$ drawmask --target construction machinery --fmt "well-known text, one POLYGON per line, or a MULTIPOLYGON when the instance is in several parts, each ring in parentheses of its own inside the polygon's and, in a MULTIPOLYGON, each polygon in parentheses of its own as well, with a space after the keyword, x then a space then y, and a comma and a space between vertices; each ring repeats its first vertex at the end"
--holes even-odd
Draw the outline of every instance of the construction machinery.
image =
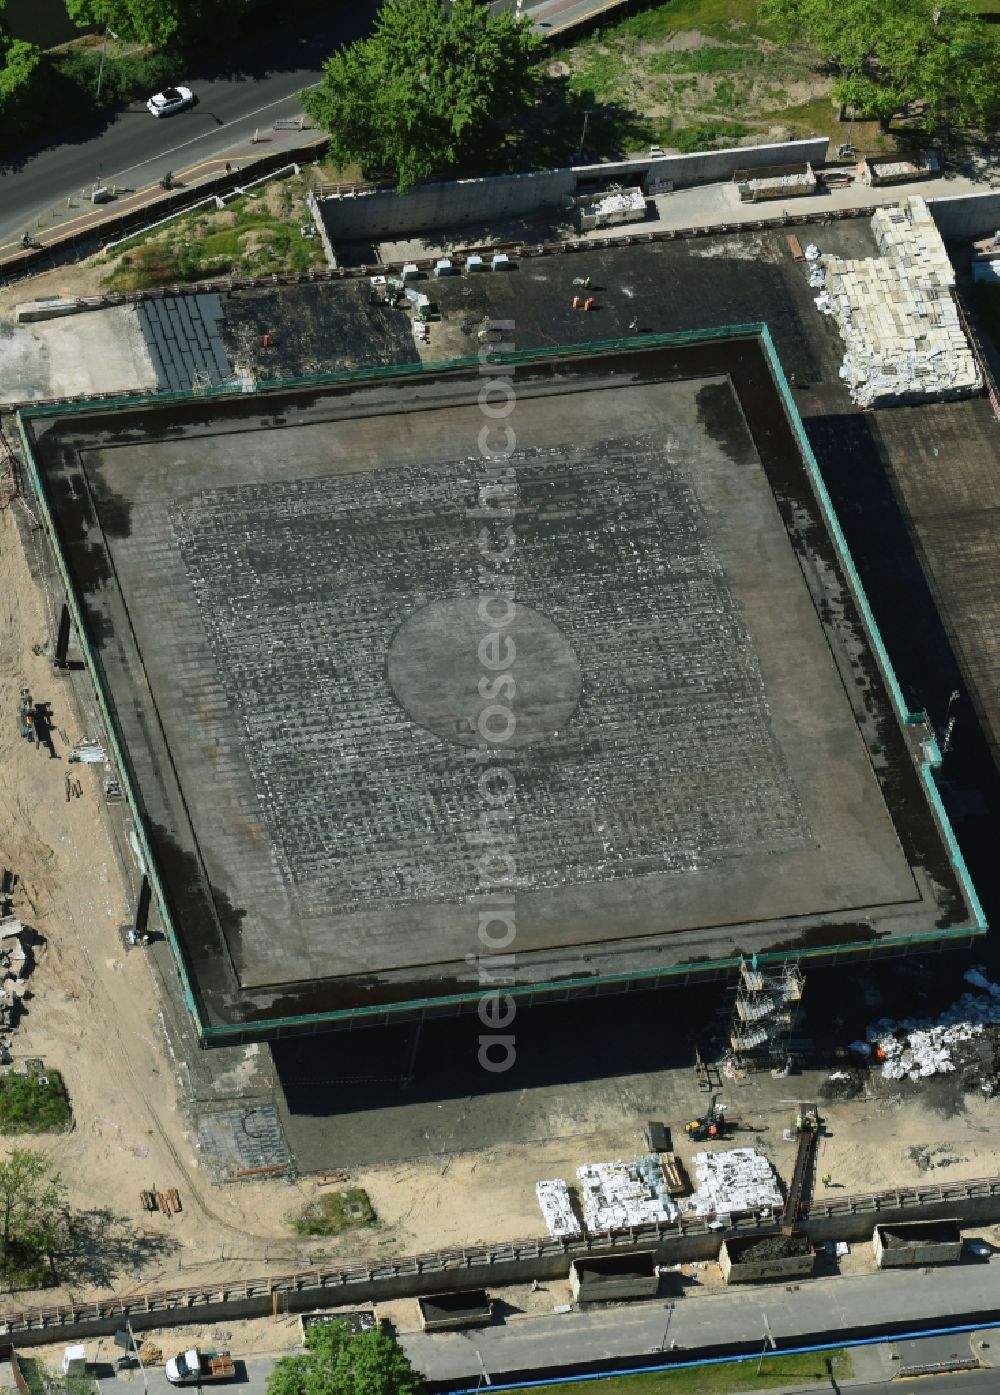
POLYGON ((725 1105, 718 1103, 717 1096, 713 1096, 708 1108, 702 1116, 685 1124, 684 1131, 691 1140, 697 1142, 720 1139, 736 1127, 735 1122, 728 1117, 725 1105))
POLYGON ((433 308, 430 299, 426 294, 407 284, 399 277, 378 275, 369 278, 371 289, 371 299, 373 304, 383 304, 400 308, 408 308, 419 321, 429 321, 433 316, 433 308))
POLYGON ((20 692, 19 709, 19 724, 21 736, 32 744, 36 741, 35 715, 34 705, 29 688, 22 688, 20 692))
POLYGON ((791 1183, 788 1188, 784 1209, 781 1220, 781 1229, 786 1234, 792 1234, 799 1219, 808 1184, 820 1127, 822 1122, 815 1103, 808 1104, 802 1103, 798 1107, 794 1121, 794 1132, 797 1136, 797 1150, 791 1183))

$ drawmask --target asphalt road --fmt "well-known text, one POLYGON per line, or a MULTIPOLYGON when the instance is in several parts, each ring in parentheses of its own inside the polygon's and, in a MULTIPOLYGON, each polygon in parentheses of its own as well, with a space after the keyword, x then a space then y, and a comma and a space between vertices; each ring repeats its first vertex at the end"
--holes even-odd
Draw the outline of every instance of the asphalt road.
POLYGON ((108 117, 99 127, 61 134, 41 147, 8 157, 0 166, 0 245, 20 236, 37 217, 98 181, 135 189, 158 181, 169 170, 177 173, 204 160, 224 156, 228 150, 252 137, 254 129, 268 130, 275 119, 300 114, 296 92, 320 80, 323 60, 334 48, 368 30, 378 7, 377 0, 364 0, 359 4, 330 6, 330 17, 307 34, 283 32, 227 55, 226 61, 200 71, 178 72, 173 79, 191 87, 199 100, 195 109, 167 118, 152 118, 142 101, 108 117))
MULTIPOLYGON (((862 1378, 840 1386, 853 1395, 986 1395, 997 1390, 1000 1382, 996 1368, 928 1376, 869 1381, 862 1378)), ((151 1368, 143 1375, 137 1370, 116 1375, 111 1364, 114 1350, 109 1339, 104 1339, 96 1356, 98 1395, 170 1395, 175 1389, 166 1379, 162 1367, 151 1368)), ((237 1379, 224 1387, 234 1395, 266 1395, 266 1384, 276 1359, 270 1355, 237 1360, 237 1379)), ((900 1348, 887 1348, 869 1355, 864 1363, 870 1371, 891 1369, 890 1352, 900 1348)), ((748 1390, 753 1388, 756 1361, 745 1363, 748 1390)), ((610 1309, 602 1316, 611 1323, 622 1309, 610 1309)), ((464 1340, 454 1335, 449 1339, 439 1336, 425 1339, 438 1342, 464 1340)), ((176 1349, 180 1350, 184 1343, 182 1327, 177 1333, 176 1349)), ((415 1355, 405 1335, 403 1342, 412 1360, 415 1355)), ((956 1335, 955 1344, 968 1342, 968 1336, 956 1335)), ((483 1373, 478 1367, 471 1383, 476 1383, 483 1373)), ((606 1395, 614 1395, 614 1385, 608 1385, 606 1395)), ((992 1347, 995 1334, 985 1334, 992 1347)), ((502 1384, 502 1377, 494 1376, 495 1383, 502 1384)), ((549 1367, 548 1374, 555 1375, 557 1371, 549 1367)), ((815 1393, 815 1383, 807 1388, 815 1393)))
POLYGON ((896 1324, 907 1324, 913 1330, 957 1323, 969 1312, 1000 1314, 1000 1264, 966 1262, 958 1266, 916 1271, 886 1271, 871 1275, 822 1278, 789 1285, 777 1284, 693 1298, 662 1299, 548 1316, 516 1317, 504 1323, 454 1334, 407 1333, 400 1339, 414 1365, 428 1376, 444 1381, 468 1377, 474 1386, 483 1364, 497 1384, 510 1372, 550 1369, 580 1363, 611 1361, 626 1366, 629 1357, 646 1356, 667 1347, 678 1361, 733 1349, 733 1343, 758 1344, 762 1339, 765 1314, 779 1351, 804 1343, 881 1334, 896 1324))
MULTIPOLYGON (((118 1374, 114 1372, 111 1342, 106 1340, 96 1363, 98 1372, 97 1387, 101 1395, 170 1395, 178 1389, 167 1380, 162 1366, 148 1368, 144 1374, 135 1369, 118 1374), (102 1364, 102 1358, 107 1358, 106 1364, 102 1364)), ((218 1386, 219 1392, 227 1392, 231 1395, 265 1395, 266 1382, 274 1366, 276 1358, 269 1356, 236 1361, 236 1380, 218 1386)), ((172 1355, 184 1347, 183 1328, 177 1330, 177 1342, 165 1350, 164 1355, 172 1355)), ((190 1386, 185 1388, 198 1394, 200 1387, 190 1386)))
MULTIPOLYGON (((40 217, 51 214, 96 183, 114 184, 127 191, 157 183, 168 170, 178 175, 202 161, 225 157, 234 146, 245 143, 258 127, 264 133, 275 119, 296 116, 302 111, 296 93, 321 80, 323 61, 335 48, 368 32, 381 0, 362 0, 356 4, 332 4, 325 19, 305 33, 295 26, 233 50, 225 59, 203 69, 176 73, 172 81, 192 87, 199 105, 170 118, 154 119, 145 108, 145 98, 85 129, 64 131, 33 148, 0 158, 0 246, 20 238, 40 217)), ((557 30, 571 20, 606 9, 618 0, 525 0, 522 13, 535 18, 540 30, 557 30)), ((493 10, 514 8, 515 0, 494 0, 493 10)))
MULTIPOLYGON (((840 1388, 851 1391, 851 1395, 989 1395, 997 1390, 998 1378, 996 1370, 980 1370, 917 1378, 887 1381, 840 1388)), ((274 1358, 253 1358, 244 1363, 239 1382, 228 1384, 224 1390, 232 1395, 265 1395, 266 1382, 274 1364, 274 1358)), ((102 1395, 146 1395, 140 1373, 135 1372, 119 1377, 107 1377, 98 1383, 102 1395)), ((148 1395, 171 1395, 177 1388, 170 1385, 159 1368, 147 1372, 148 1395)), ((755 1363, 746 1363, 747 1389, 753 1389, 755 1363)), ((614 1384, 606 1386, 595 1386, 595 1393, 601 1389, 605 1395, 614 1395, 614 1384)), ((817 1387, 815 1383, 803 1389, 803 1395, 815 1395, 817 1387)), ((557 1386, 548 1395, 559 1395, 557 1386)))
MULTIPOLYGON (((896 1379, 871 1384, 842 1386, 841 1390, 848 1391, 853 1395, 990 1395, 998 1389, 998 1378, 996 1370, 981 1370, 945 1374, 907 1379, 896 1379)), ((818 1386, 814 1383, 801 1391, 803 1395, 808 1391, 815 1395, 818 1386)), ((826 1395, 828 1387, 820 1386, 820 1390, 826 1395)), ((747 1388, 753 1388, 750 1381, 747 1388)))

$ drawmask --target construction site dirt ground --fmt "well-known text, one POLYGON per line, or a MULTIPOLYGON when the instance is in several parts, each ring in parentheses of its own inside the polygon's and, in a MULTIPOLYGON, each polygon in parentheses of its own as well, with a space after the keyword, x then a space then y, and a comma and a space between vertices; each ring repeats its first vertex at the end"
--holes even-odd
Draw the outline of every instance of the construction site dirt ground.
MULTIPOLYGON (((666 1015, 679 1001, 670 995, 640 995, 662 1014, 660 1034, 649 1035, 646 1066, 610 1079, 570 1081, 512 1093, 535 1123, 522 1130, 514 1110, 508 1146, 462 1151, 476 1130, 456 1127, 451 1149, 437 1156, 351 1170, 349 1182, 367 1189, 379 1220, 377 1228, 312 1242, 295 1241, 289 1220, 319 1189, 314 1179, 214 1186, 199 1161, 147 958, 140 951, 124 953, 118 930, 130 915, 97 767, 77 766, 84 795, 66 802, 65 755, 75 741, 95 731, 81 675, 54 679, 47 646, 53 623, 21 542, 37 548, 37 535, 18 503, 0 515, 0 700, 8 715, 0 730, 0 859, 20 875, 15 909, 42 938, 26 1016, 14 1037, 15 1056, 38 1056, 64 1073, 72 1101, 75 1128, 63 1135, 3 1140, 43 1147, 65 1178, 73 1220, 69 1250, 59 1261, 60 1289, 17 1295, 18 1308, 103 1292, 179 1286, 368 1255, 400 1254, 544 1233, 533 1186, 540 1177, 572 1174, 585 1161, 636 1154, 646 1117, 664 1117, 677 1129, 705 1105, 684 1050, 676 1051, 666 1015), (18 736, 17 693, 23 685, 52 706, 57 759, 18 736), (152 1185, 178 1188, 184 1209, 172 1219, 140 1212, 139 1191, 152 1185)), ((994 1105, 973 1095, 964 1101, 943 1081, 902 1088, 882 1081, 876 1097, 831 1104, 816 1171, 838 1195, 900 1184, 985 1176, 999 1170, 994 1105)), ((764 1149, 787 1180, 793 1148, 781 1140, 796 1098, 815 1096, 825 1072, 785 1081, 761 1075, 723 1089, 722 1096, 744 1125, 735 1140, 764 1149)), ((466 1117, 495 1106, 485 1097, 447 1103, 466 1117)), ((937 976, 959 983, 959 966, 951 955, 936 962, 937 976)), ((918 966, 893 971, 903 996, 918 966)), ((871 1000, 872 1017, 892 1002, 871 1000)))
MULTIPOLYGON (((348 1181, 368 1190, 379 1220, 376 1228, 307 1243, 294 1239, 289 1220, 321 1190, 314 1179, 214 1185, 200 1162, 183 1101, 182 1080, 165 1035, 150 960, 140 951, 124 952, 118 930, 130 915, 109 810, 104 809, 99 767, 75 766, 84 795, 66 802, 64 760, 71 744, 95 730, 82 675, 54 678, 48 646, 53 622, 28 560, 40 540, 20 503, 0 514, 0 701, 8 716, 0 728, 0 860, 20 875, 15 909, 42 938, 26 1015, 13 1040, 15 1056, 38 1056, 65 1074, 75 1125, 68 1134, 2 1141, 42 1147, 64 1175, 73 1219, 71 1244, 59 1263, 61 1288, 17 1296, 17 1307, 104 1292, 180 1286, 345 1258, 418 1252, 466 1243, 543 1234, 533 1184, 543 1176, 571 1176, 584 1161, 638 1153, 645 1119, 662 1116, 679 1130, 707 1099, 669 1031, 675 996, 640 995, 661 1017, 661 1031, 649 1034, 646 1066, 609 1079, 568 1081, 513 1092, 512 1138, 507 1146, 462 1151, 476 1130, 456 1127, 451 1148, 437 1156, 353 1169, 348 1181), (52 706, 57 760, 19 737, 16 696, 23 685, 52 706), (172 1218, 141 1213, 138 1192, 151 1186, 178 1188, 184 1209, 172 1218)), ((830 1104, 816 1170, 838 1195, 900 1184, 985 1176, 999 1170, 994 1105, 973 1095, 962 1101, 950 1081, 921 1086, 881 1083, 876 1097, 830 1104)), ((792 1145, 781 1141, 796 1099, 816 1095, 825 1071, 786 1081, 758 1075, 720 1092, 744 1126, 735 1138, 765 1150, 786 1180, 791 1173, 792 1145)), ((468 1117, 496 1105, 484 1096, 440 1104, 468 1117)), ((938 980, 951 978, 958 989, 960 967, 950 955, 935 962, 938 980)), ((918 966, 895 969, 893 979, 904 998, 918 966)), ((894 1003, 883 997, 860 1005, 874 1016, 894 1003)), ((161 943, 149 955, 166 955, 161 943)))
MULTIPOLYGON (((73 1252, 60 1265, 62 1288, 4 1298, 4 1307, 29 1307, 93 1293, 179 1286, 356 1257, 404 1254, 473 1242, 544 1234, 533 1186, 540 1177, 572 1177, 581 1162, 637 1154, 647 1118, 664 1119, 678 1134, 710 1098, 696 1087, 687 1035, 693 1020, 725 1007, 723 999, 664 993, 600 1002, 600 1032, 585 1028, 586 1003, 535 1032, 524 1019, 523 1056, 531 1071, 500 1094, 450 1093, 433 1100, 434 1079, 420 1082, 417 1100, 401 1091, 391 1109, 371 1108, 376 1091, 357 1080, 354 1129, 366 1125, 379 1148, 406 1126, 405 1158, 391 1162, 351 1161, 344 1182, 366 1188, 379 1218, 377 1227, 313 1242, 294 1239, 289 1218, 319 1192, 314 1179, 214 1185, 201 1163, 185 1101, 185 1073, 168 1046, 153 974, 170 979, 165 945, 124 955, 117 930, 130 916, 121 868, 129 868, 127 847, 101 799, 99 771, 76 766, 84 795, 65 802, 65 754, 74 740, 93 733, 89 692, 81 674, 55 680, 46 648, 54 621, 30 568, 44 570, 37 540, 19 504, 0 515, 0 860, 22 878, 15 909, 43 938, 24 1021, 13 1040, 15 1056, 39 1056, 66 1075, 76 1126, 66 1135, 11 1140, 45 1148, 63 1172, 76 1221, 73 1252), (58 762, 17 736, 17 694, 23 685, 53 708, 58 762), (184 1210, 173 1219, 141 1213, 138 1191, 152 1185, 179 1188, 184 1210)), ((995 1104, 951 1076, 915 1084, 876 1080, 873 1094, 820 1106, 828 1122, 816 1166, 819 1199, 901 1185, 987 1176, 999 1172, 995 1104)), ((874 974, 812 975, 805 990, 810 1022, 825 1020, 831 1040, 845 1046, 865 1023, 881 1016, 935 1011, 960 995, 966 956, 950 955, 889 966, 874 974)), ((788 1181, 793 1147, 781 1140, 797 1100, 818 1097, 829 1070, 778 1081, 765 1075, 722 1087, 720 1096, 744 1125, 734 1141, 762 1147, 788 1181)), ((871 557, 883 546, 889 507, 867 477, 870 456, 857 451, 836 484, 853 509, 852 542, 871 529, 871 557)), ((310 1110, 308 1078, 295 1101, 301 1164, 333 1166, 339 1121, 310 1110)), ((277 1082, 267 1047, 237 1053, 230 1088, 237 1095, 246 1076, 262 1091, 277 1082)), ((366 1042, 359 1037, 315 1043, 332 1075, 349 1059, 355 1076, 365 1075, 366 1042)), ((974 751, 962 756, 970 725, 959 728, 955 751, 971 797, 984 777, 974 751)), ((899 588, 897 635, 924 631, 913 609, 914 584, 899 588)), ((70 269, 16 297, 59 293, 70 269)), ((949 670, 934 666, 935 682, 946 694, 954 682, 949 670)), ((835 375, 839 350, 831 341, 824 352, 835 375)), ((837 432, 865 418, 833 417, 837 432)), ((920 653, 905 668, 911 675, 926 668, 920 653)), ((990 941, 972 956, 997 959, 990 941)), ((811 398, 823 393, 813 364, 811 398)))
MULTIPOLYGON (((436 1156, 352 1169, 345 1180, 367 1189, 379 1220, 376 1228, 311 1242, 295 1240, 290 1219, 321 1190, 315 1179, 215 1185, 199 1160, 184 1102, 183 1075, 168 1043, 152 971, 170 972, 164 944, 125 954, 118 929, 130 916, 113 810, 104 809, 99 767, 75 766, 84 794, 66 802, 67 749, 96 728, 82 673, 55 679, 48 648, 53 622, 37 578, 44 570, 38 533, 20 502, 0 514, 0 702, 7 716, 0 728, 0 860, 20 875, 15 910, 42 937, 26 1015, 13 1040, 15 1056, 38 1056, 65 1074, 75 1123, 68 1134, 2 1140, 44 1148, 65 1178, 72 1217, 71 1243, 59 1261, 60 1289, 17 1295, 18 1308, 104 1292, 180 1286, 369 1255, 401 1254, 544 1233, 533 1186, 540 1177, 572 1175, 585 1161, 636 1154, 647 1117, 665 1118, 676 1130, 704 1106, 686 1049, 670 1031, 683 1021, 675 995, 640 995, 661 1023, 647 1038, 646 1061, 611 1079, 564 1081, 511 1092, 511 1139, 506 1146, 468 1150, 477 1132, 460 1121, 495 1106, 488 1095, 439 1104, 456 1112, 453 1144, 436 1156), (17 695, 23 685, 52 707, 57 760, 18 734, 17 695), (184 1209, 172 1218, 140 1212, 141 1188, 178 1188, 184 1209)), ((950 1080, 902 1087, 881 1081, 876 1096, 830 1104, 816 1172, 831 1177, 830 1193, 861 1192, 898 1184, 985 1176, 998 1170, 994 1104, 972 1094, 963 1101, 950 1080)), ((792 1145, 781 1141, 796 1099, 815 1097, 826 1071, 788 1080, 761 1075, 723 1089, 722 1096, 745 1127, 735 1137, 766 1151, 786 1180, 791 1173, 792 1145)), ((940 995, 960 986, 960 963, 951 955, 933 962, 940 995)), ((919 964, 898 965, 884 980, 910 1002, 919 964)), ((874 1017, 895 1007, 891 994, 851 1005, 874 1017)), ((244 1048, 249 1071, 267 1048, 244 1048)), ((340 1041, 354 1054, 363 1046, 357 1035, 340 1041)))

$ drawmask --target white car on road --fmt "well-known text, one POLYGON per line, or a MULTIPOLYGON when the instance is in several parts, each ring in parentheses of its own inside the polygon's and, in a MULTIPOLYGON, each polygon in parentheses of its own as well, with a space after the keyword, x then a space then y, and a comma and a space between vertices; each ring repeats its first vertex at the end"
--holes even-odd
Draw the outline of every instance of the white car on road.
POLYGON ((168 87, 161 93, 153 95, 147 102, 147 110, 156 117, 171 115, 193 105, 195 100, 191 90, 183 86, 168 87))

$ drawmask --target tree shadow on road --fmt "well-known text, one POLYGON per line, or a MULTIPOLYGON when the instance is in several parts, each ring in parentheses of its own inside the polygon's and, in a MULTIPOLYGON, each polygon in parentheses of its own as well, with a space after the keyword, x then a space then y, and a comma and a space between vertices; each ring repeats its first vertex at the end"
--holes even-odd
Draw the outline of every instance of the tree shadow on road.
POLYGON ((126 1274, 131 1279, 148 1264, 167 1258, 179 1248, 179 1243, 170 1235, 137 1229, 134 1219, 104 1207, 69 1213, 61 1244, 52 1257, 60 1284, 111 1287, 126 1274))

